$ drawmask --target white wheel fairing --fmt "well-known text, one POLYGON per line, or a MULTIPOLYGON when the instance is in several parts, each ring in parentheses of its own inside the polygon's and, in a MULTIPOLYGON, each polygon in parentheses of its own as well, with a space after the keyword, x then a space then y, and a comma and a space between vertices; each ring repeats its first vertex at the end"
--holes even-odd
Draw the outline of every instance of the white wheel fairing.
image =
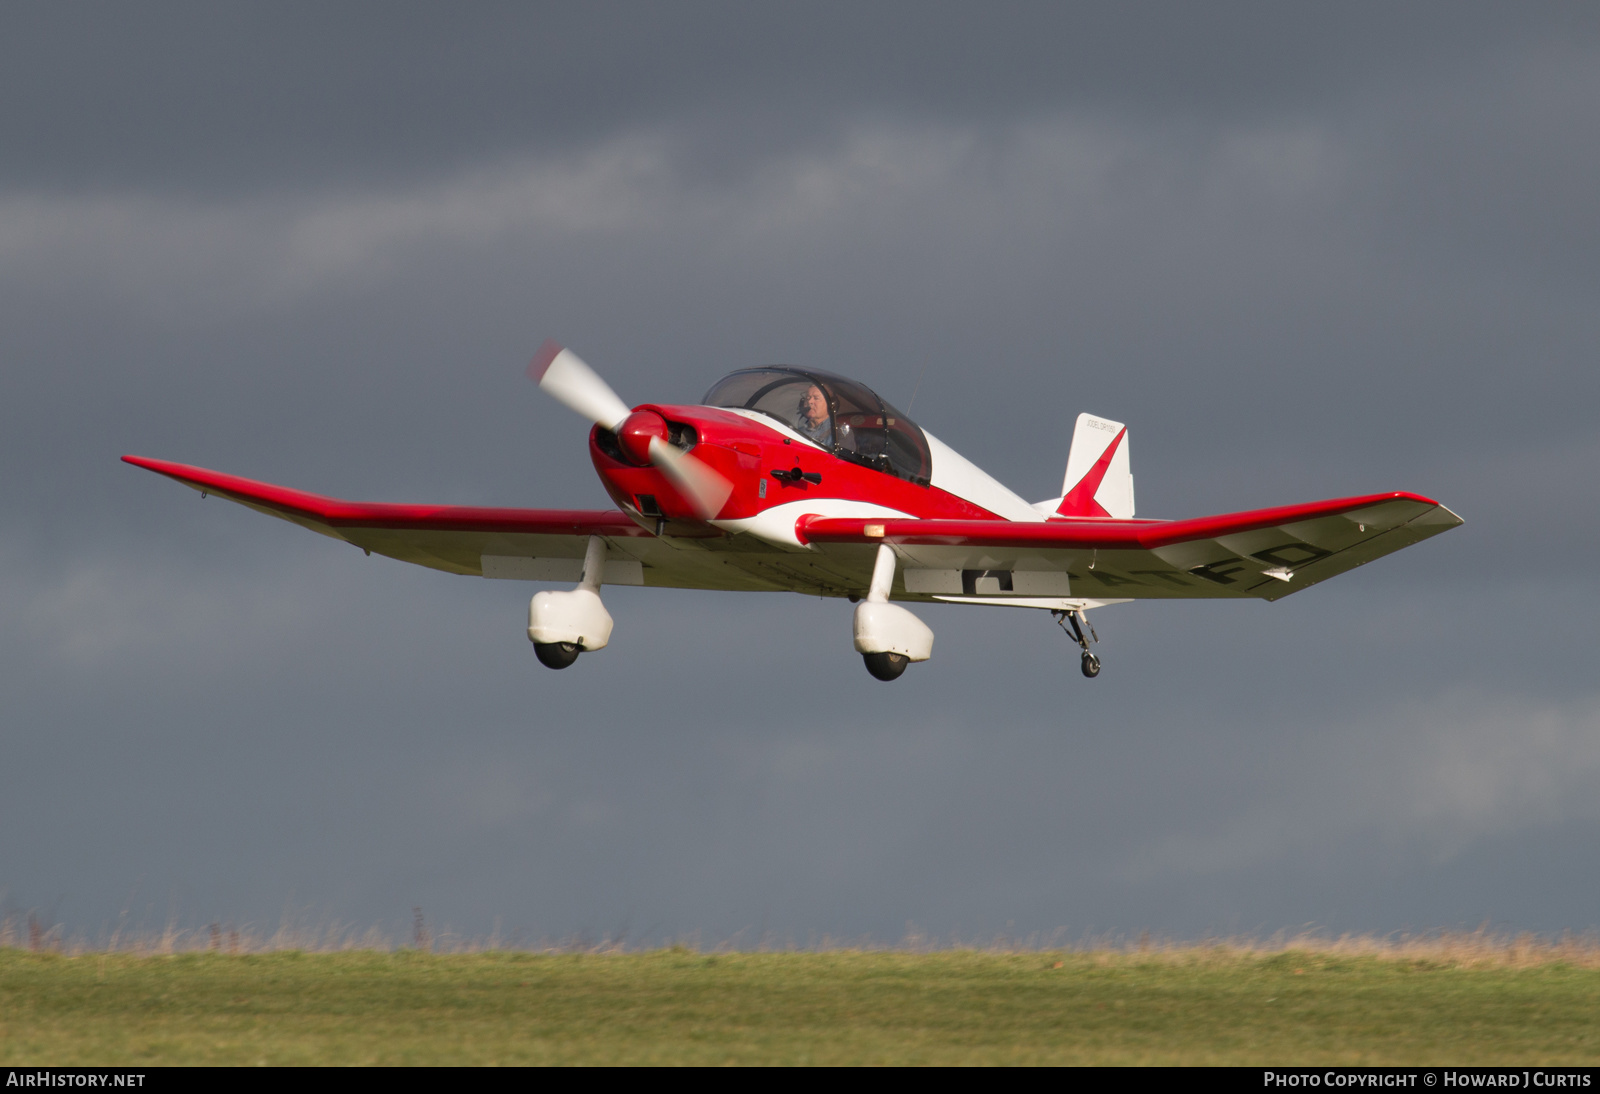
POLYGON ((887 603, 892 589, 897 562, 893 549, 886 544, 878 544, 870 585, 866 599, 857 605, 853 619, 853 637, 856 650, 867 655, 894 654, 902 656, 913 662, 925 661, 930 658, 934 635, 930 628, 907 609, 887 603))
POLYGON ((539 592, 530 600, 528 638, 537 645, 570 643, 585 651, 594 651, 606 647, 613 629, 613 621, 596 592, 581 586, 573 590, 539 592))
POLYGON ((912 612, 898 605, 882 602, 862 601, 856 605, 853 620, 853 638, 856 651, 864 654, 881 653, 898 653, 914 662, 930 660, 934 636, 932 630, 912 612))

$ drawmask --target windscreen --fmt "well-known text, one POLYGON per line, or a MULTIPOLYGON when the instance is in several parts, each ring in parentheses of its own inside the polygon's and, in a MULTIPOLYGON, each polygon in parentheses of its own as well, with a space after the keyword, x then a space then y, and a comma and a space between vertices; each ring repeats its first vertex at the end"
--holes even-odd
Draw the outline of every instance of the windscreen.
POLYGON ((735 372, 714 386, 703 399, 705 405, 753 410, 768 415, 839 457, 926 486, 932 473, 928 446, 920 429, 862 384, 824 372, 783 368, 757 368, 735 372))
POLYGON ((831 417, 828 413, 828 400, 824 391, 821 407, 823 414, 820 424, 824 429, 807 417, 807 397, 813 388, 821 389, 814 379, 800 373, 783 369, 750 369, 732 374, 713 387, 703 399, 705 405, 755 410, 771 417, 803 435, 817 439, 815 433, 831 432, 831 417))

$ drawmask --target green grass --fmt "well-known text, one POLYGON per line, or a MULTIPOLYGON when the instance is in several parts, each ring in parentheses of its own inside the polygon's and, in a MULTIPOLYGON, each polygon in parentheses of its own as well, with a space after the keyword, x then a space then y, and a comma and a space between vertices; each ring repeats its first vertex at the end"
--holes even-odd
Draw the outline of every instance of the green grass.
POLYGON ((821 952, 705 954, 682 950, 626 954, 578 954, 373 952, 137 955, 118 953, 56 954, 0 949, 0 1063, 14 1065, 299 1064, 910 1064, 1593 1064, 1600 1060, 1600 970, 1551 959, 1520 965, 1288 952, 1269 955, 1198 947, 1154 953, 821 952))

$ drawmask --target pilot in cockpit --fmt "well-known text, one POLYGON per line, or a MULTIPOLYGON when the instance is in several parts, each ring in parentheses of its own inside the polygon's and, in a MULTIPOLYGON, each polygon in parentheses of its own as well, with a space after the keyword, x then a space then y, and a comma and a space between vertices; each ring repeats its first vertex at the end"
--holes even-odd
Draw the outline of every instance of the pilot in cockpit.
POLYGON ((820 388, 814 384, 807 388, 799 403, 797 419, 795 425, 797 431, 824 447, 831 449, 833 445, 833 430, 827 400, 820 388))

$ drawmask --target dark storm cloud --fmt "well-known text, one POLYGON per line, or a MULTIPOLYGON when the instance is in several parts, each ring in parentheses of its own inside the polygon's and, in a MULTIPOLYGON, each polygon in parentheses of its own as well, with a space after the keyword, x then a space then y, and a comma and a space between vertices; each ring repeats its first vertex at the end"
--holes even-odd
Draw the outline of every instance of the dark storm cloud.
POLYGON ((406 916, 414 903, 467 929, 701 931, 713 941, 745 928, 895 938, 910 919, 933 931, 1149 926, 1182 932, 1306 923, 1379 930, 1506 918, 1537 929, 1591 925, 1594 883, 1572 877, 1600 829, 1589 790, 1600 769, 1590 544, 1599 533, 1595 306, 1600 80, 1593 8, 1485 6, 917 6, 11 7, 0 13, 0 462, 0 641, 8 762, 0 776, 0 820, 14 836, 0 888, 92 929, 134 898, 189 917, 270 920, 292 898, 364 924, 406 916), (529 349, 550 334, 577 346, 628 399, 693 399, 728 368, 786 359, 858 375, 1026 496, 1054 494, 1078 410, 1129 421, 1141 515, 1181 516, 1393 488, 1422 490, 1464 512, 1466 527, 1276 605, 1132 605, 1101 612, 1108 670, 1091 685, 1077 677, 1063 638, 1038 613, 928 608, 936 661, 889 689, 866 677, 849 645, 847 605, 801 599, 608 588, 614 646, 559 675, 535 666, 522 636, 529 585, 454 578, 374 558, 116 463, 122 451, 172 458, 348 497, 514 505, 601 505, 579 423, 521 377, 529 349))
POLYGON ((641 127, 668 126, 691 138, 696 166, 711 172, 836 135, 848 119, 874 113, 957 122, 999 122, 1060 109, 1204 119, 1293 115, 1351 92, 1473 74, 1527 44, 1594 41, 1600 22, 1588 5, 1217 3, 1054 4, 848 3, 779 6, 729 3, 351 4, 86 4, 10 6, 0 17, 0 141, 7 149, 0 185, 33 189, 166 188, 195 194, 448 174, 459 163, 586 146, 641 127))

